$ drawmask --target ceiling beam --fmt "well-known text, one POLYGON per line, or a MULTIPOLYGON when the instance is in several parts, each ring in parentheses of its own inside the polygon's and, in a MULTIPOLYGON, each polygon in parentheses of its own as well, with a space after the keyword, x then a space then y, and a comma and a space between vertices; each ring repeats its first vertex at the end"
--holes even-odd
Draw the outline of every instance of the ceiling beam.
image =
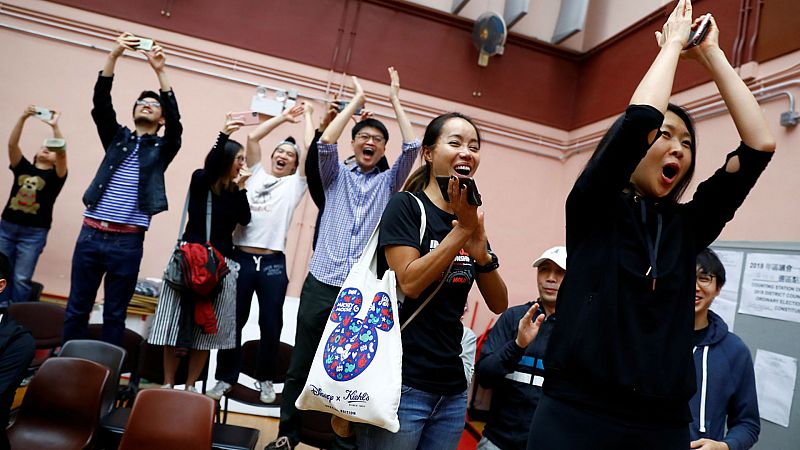
POLYGON ((470 0, 453 0, 451 11, 452 14, 458 14, 466 5, 469 1, 470 0))
POLYGON ((509 30, 528 13, 529 5, 529 0, 506 0, 505 3, 503 16, 507 27, 509 30))

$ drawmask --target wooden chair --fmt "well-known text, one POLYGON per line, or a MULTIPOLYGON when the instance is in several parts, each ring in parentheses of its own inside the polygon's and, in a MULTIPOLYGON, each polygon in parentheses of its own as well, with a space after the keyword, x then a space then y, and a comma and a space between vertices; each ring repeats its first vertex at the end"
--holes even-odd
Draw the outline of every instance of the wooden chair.
POLYGON ((79 358, 60 357, 49 359, 43 363, 29 384, 15 421, 8 429, 9 440, 13 449, 66 450, 92 448, 96 438, 99 422, 103 393, 111 371, 99 363, 79 358))
POLYGON ((148 389, 140 392, 137 396, 126 428, 122 436, 119 450, 185 450, 208 449, 212 448, 212 430, 214 422, 215 406, 214 400, 197 393, 171 389, 148 389))

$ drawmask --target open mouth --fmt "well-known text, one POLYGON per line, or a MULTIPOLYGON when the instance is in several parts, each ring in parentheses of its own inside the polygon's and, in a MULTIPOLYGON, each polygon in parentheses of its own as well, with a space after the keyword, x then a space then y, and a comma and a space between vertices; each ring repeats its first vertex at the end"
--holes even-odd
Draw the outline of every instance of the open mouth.
POLYGON ((677 163, 667 163, 662 169, 662 175, 668 183, 672 183, 676 178, 678 174, 680 167, 677 163))
POLYGON ((469 176, 471 172, 471 168, 469 166, 465 165, 458 165, 454 167, 455 172, 462 176, 469 176))
POLYGON ((286 166, 286 162, 281 160, 277 160, 279 161, 276 161, 276 166, 281 169, 286 166))
POLYGON ((362 150, 364 156, 372 157, 375 153, 375 150, 369 147, 364 147, 362 150))

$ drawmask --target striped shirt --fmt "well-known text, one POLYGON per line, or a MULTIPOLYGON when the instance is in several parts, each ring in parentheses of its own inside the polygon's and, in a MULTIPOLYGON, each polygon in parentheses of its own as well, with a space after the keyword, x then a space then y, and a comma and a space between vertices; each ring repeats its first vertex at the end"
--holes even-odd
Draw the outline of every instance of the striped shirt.
POLYGON ((365 174, 357 165, 349 168, 338 161, 338 145, 318 142, 319 168, 326 199, 326 205, 321 219, 317 245, 309 265, 310 272, 319 281, 332 286, 341 286, 351 268, 358 260, 370 236, 378 224, 391 195, 399 190, 410 172, 421 145, 419 139, 411 142, 403 142, 401 155, 389 170, 381 173, 377 167, 365 174))
POLYGON ((150 215, 139 210, 138 203, 139 177, 140 165, 138 155, 140 139, 137 135, 135 148, 120 164, 118 168, 113 172, 106 188, 103 192, 99 200, 92 208, 85 210, 84 217, 121 224, 134 225, 149 228, 150 215))

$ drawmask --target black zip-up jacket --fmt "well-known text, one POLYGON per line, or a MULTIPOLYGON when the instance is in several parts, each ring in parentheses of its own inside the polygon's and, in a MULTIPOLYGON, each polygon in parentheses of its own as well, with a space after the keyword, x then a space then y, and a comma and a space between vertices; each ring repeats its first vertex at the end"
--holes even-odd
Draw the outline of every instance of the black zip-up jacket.
MULTIPOLYGON (((163 116, 165 120, 163 137, 155 135, 145 135, 141 137, 138 155, 140 167, 139 174, 138 206, 141 211, 153 215, 168 209, 168 203, 165 189, 164 172, 176 155, 181 146, 182 127, 179 113, 173 90, 160 92, 160 100, 163 116)), ((117 122, 111 98, 112 77, 105 77, 100 73, 94 88, 92 115, 105 152, 105 156, 99 167, 93 180, 85 192, 82 201, 90 210, 102 196, 112 175, 135 145, 136 136, 135 132, 117 122)))
POLYGON ((633 195, 627 187, 632 173, 649 148, 648 133, 660 128, 664 115, 651 106, 632 105, 628 107, 622 124, 603 153, 596 156, 578 178, 566 201, 566 243, 568 253, 567 270, 559 291, 557 306, 558 318, 546 356, 547 377, 543 386, 545 394, 585 409, 643 425, 678 426, 691 422, 688 403, 696 389, 691 350, 693 324, 696 254, 713 242, 741 204, 773 154, 757 151, 742 144, 727 157, 739 156, 740 170, 728 174, 723 166, 699 186, 691 201, 685 204, 658 202, 633 195), (652 249, 655 245, 656 264, 651 264, 652 249))
MULTIPOLYGON (((491 407, 483 435, 502 450, 514 450, 526 448, 530 425, 542 391, 539 377, 545 377, 543 361, 549 338, 556 320, 555 314, 545 318, 535 339, 525 348, 519 347, 515 342, 520 320, 534 303, 532 301, 525 304, 512 307, 503 312, 482 347, 480 357, 476 366, 476 379, 482 387, 492 389, 491 407), (506 378, 511 373, 518 376, 518 380, 506 378)), ((544 313, 542 304, 533 319, 544 313)))

